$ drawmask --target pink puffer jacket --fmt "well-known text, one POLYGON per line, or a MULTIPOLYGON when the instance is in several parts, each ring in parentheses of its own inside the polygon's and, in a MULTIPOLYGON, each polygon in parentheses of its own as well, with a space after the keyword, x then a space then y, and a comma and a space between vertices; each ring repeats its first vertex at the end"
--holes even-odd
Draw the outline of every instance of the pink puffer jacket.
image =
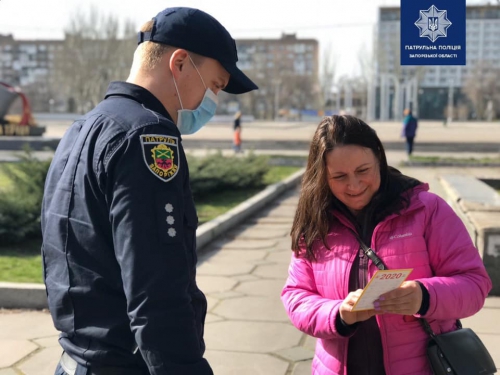
MULTIPOLYGON (((377 225, 373 233, 371 246, 389 269, 414 268, 408 280, 420 280, 430 293, 430 306, 426 316, 436 334, 454 330, 456 320, 473 315, 481 309, 492 285, 477 250, 474 246, 463 223, 444 200, 428 191, 428 184, 422 184, 413 189, 410 206, 399 215, 391 215, 377 225)), ((346 362, 347 358, 348 338, 340 336, 336 331, 334 321, 341 303, 348 294, 349 275, 353 260, 359 249, 359 244, 348 228, 354 229, 346 218, 337 213, 338 220, 331 227, 326 242, 332 250, 328 252, 320 240, 314 245, 318 255, 315 262, 292 256, 287 282, 282 292, 282 300, 293 324, 301 331, 318 338, 312 368, 312 375, 347 374, 346 362)), ((426 345, 429 339, 416 316, 406 316, 394 314, 377 315, 377 320, 381 333, 384 356, 384 363, 387 375, 427 375, 432 374, 426 358, 426 345)), ((370 262, 368 271, 370 278, 378 269, 370 262)))

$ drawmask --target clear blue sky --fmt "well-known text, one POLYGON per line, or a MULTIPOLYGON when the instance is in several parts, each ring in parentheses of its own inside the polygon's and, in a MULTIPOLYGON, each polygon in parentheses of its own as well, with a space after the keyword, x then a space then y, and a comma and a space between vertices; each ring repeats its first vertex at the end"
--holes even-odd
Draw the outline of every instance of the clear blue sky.
MULTIPOLYGON (((359 51, 371 51, 373 40, 373 30, 379 6, 400 6, 400 0, 312 0, 308 1, 286 0, 186 0, 182 1, 160 0, 125 1, 121 0, 0 0, 0 34, 13 34, 16 39, 61 39, 69 18, 79 9, 85 10, 94 5, 103 15, 112 13, 122 19, 131 19, 137 27, 168 6, 186 6, 202 9, 216 18, 227 28, 234 38, 279 37, 282 32, 296 32, 298 37, 319 39, 322 56, 330 45, 337 62, 337 75, 357 75, 359 71, 358 64, 359 51)), ((467 4, 475 4, 486 1, 481 0, 467 0, 467 4)))

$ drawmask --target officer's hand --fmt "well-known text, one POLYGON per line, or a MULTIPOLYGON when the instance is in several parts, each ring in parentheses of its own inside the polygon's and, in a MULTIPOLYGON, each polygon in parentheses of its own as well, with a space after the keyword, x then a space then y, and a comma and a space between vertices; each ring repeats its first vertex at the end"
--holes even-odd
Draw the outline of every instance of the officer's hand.
POLYGON ((415 281, 405 281, 399 288, 381 295, 378 300, 374 302, 375 308, 379 307, 383 312, 406 315, 414 315, 419 311, 422 303, 422 291, 420 285, 415 281))
POLYGON ((357 322, 364 321, 379 313, 383 311, 377 312, 375 310, 355 311, 351 311, 354 305, 360 297, 363 290, 359 289, 350 293, 342 303, 339 309, 340 316, 346 324, 351 325, 357 322))

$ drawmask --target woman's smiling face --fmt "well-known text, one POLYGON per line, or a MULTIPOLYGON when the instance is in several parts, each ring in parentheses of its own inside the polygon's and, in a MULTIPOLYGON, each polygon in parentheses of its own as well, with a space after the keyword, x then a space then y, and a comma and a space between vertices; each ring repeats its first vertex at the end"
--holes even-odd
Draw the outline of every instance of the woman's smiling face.
POLYGON ((371 149, 355 145, 344 145, 336 147, 326 155, 326 163, 328 183, 331 191, 335 197, 347 206, 351 212, 355 215, 366 206, 377 192, 380 186, 381 181, 379 163, 376 157, 371 149))

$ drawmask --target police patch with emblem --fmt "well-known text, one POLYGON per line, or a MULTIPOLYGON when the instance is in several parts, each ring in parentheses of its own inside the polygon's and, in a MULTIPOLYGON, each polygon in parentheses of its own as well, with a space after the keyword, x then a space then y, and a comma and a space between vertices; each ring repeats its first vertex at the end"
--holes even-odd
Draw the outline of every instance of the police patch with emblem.
POLYGON ((178 137, 150 134, 140 136, 144 160, 147 167, 155 176, 165 182, 172 180, 178 172, 179 167, 178 137))

